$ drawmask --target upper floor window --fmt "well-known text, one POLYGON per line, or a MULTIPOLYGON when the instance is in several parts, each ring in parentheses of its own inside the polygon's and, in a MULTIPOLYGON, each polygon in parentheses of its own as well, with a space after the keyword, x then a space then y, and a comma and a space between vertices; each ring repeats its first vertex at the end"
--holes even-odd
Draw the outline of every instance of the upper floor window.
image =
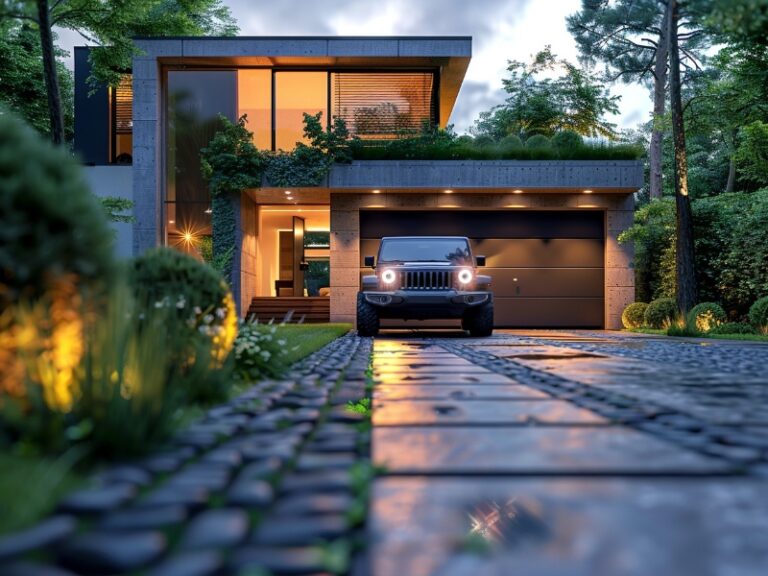
POLYGON ((121 164, 132 164, 132 133, 133 129, 132 110, 133 93, 132 88, 132 74, 124 74, 118 85, 110 89, 109 93, 110 111, 110 162, 121 164))

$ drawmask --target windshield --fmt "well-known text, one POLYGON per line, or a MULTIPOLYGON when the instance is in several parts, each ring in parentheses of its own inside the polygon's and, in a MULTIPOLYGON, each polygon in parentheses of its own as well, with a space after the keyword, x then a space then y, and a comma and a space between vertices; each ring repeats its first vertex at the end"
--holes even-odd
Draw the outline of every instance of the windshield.
POLYGON ((382 242, 379 255, 379 262, 413 261, 428 262, 439 262, 460 265, 472 265, 470 248, 466 238, 399 238, 397 239, 388 239, 382 242))

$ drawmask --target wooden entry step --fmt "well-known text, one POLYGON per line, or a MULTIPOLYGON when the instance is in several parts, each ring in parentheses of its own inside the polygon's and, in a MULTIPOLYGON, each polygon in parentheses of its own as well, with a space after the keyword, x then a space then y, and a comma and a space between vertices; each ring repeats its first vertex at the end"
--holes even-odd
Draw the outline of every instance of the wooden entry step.
POLYGON ((275 323, 282 322, 291 311, 292 313, 289 323, 328 323, 330 318, 330 297, 254 297, 248 310, 247 317, 251 319, 257 319, 261 323, 266 323, 273 319, 275 323))

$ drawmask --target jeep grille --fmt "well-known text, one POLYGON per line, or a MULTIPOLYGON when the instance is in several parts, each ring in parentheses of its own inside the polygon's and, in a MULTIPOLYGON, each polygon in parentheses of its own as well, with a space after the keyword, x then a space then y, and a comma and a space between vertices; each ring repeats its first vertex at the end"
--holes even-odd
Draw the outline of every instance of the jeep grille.
POLYGON ((426 270, 424 271, 405 271, 401 276, 401 288, 407 290, 447 290, 452 288, 452 272, 440 270, 426 270))

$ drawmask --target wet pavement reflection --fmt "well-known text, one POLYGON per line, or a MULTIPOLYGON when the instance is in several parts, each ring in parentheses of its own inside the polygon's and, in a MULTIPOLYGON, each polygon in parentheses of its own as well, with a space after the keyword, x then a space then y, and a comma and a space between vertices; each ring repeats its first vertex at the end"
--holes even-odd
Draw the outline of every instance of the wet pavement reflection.
POLYGON ((375 341, 372 459, 386 471, 374 482, 369 526, 371 571, 375 576, 548 575, 764 575, 768 562, 768 380, 753 371, 754 357, 768 359, 768 346, 748 349, 696 345, 670 341, 667 348, 656 340, 603 332, 501 332, 488 339, 458 338, 452 333, 387 333, 375 341))

